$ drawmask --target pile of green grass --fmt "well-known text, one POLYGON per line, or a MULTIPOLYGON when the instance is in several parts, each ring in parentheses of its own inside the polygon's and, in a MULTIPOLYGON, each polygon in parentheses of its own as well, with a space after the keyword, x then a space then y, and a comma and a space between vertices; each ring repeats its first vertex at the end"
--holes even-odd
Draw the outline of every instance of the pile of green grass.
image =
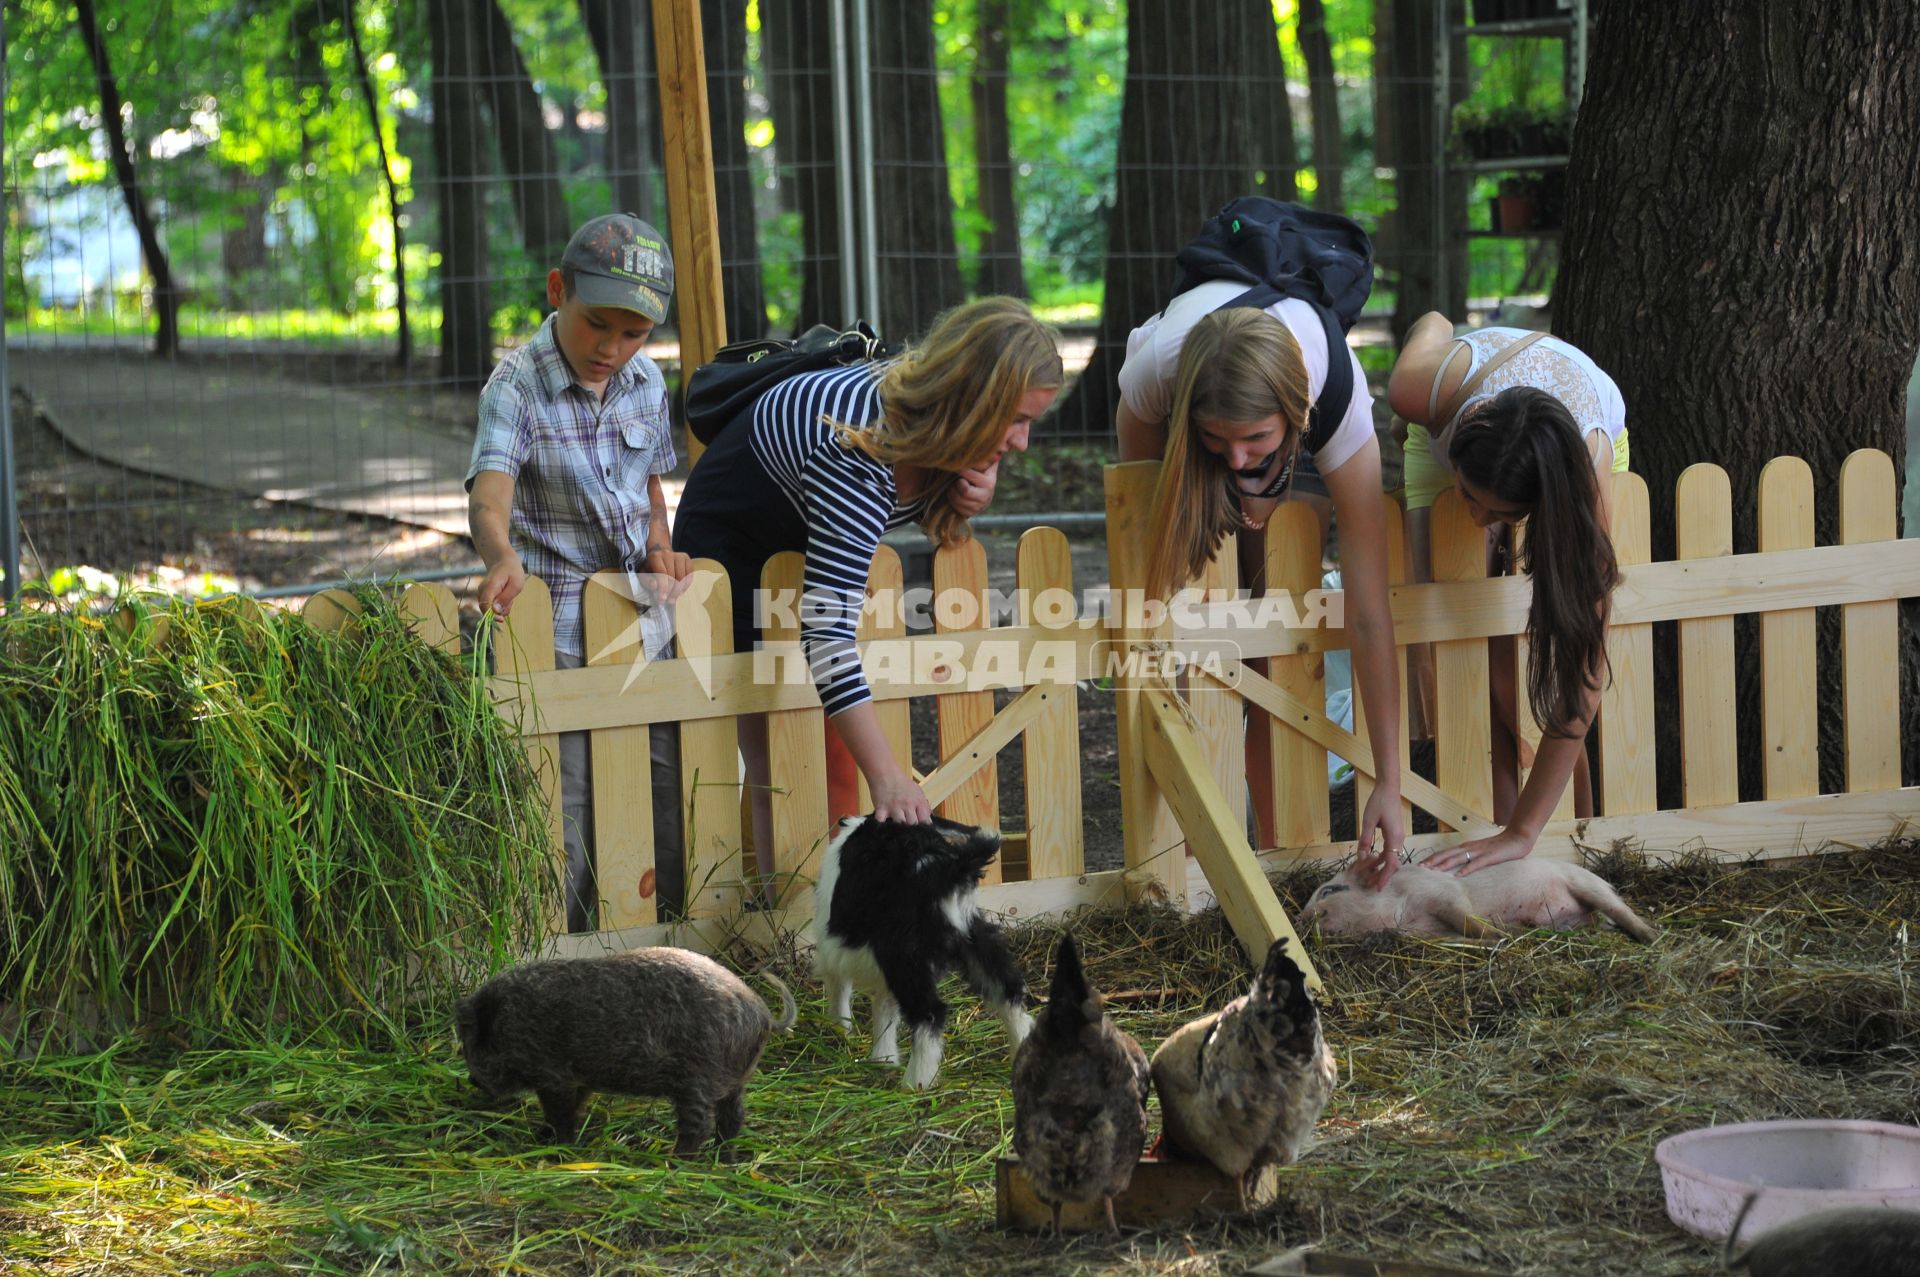
MULTIPOLYGON (((1313 1149, 1282 1176, 1278 1201, 1244 1220, 1190 1220, 1120 1238, 1007 1235, 993 1226, 993 1159, 1008 1150, 1012 1117, 1005 1033, 959 990, 939 1084, 925 1095, 899 1090, 899 1072, 864 1063, 865 1032, 844 1039, 790 952, 772 961, 802 999, 800 1027, 772 1040, 749 1090, 740 1161, 670 1157, 672 1113, 664 1101, 598 1095, 576 1145, 542 1145, 530 1097, 497 1112, 479 1107, 467 1085, 445 1003, 409 1048, 378 1050, 317 1042, 271 1048, 181 1051, 160 1040, 126 1041, 103 1053, 0 1066, 0 1253, 37 1273, 512 1273, 551 1277, 650 1273, 1203 1275, 1239 1273, 1293 1244, 1533 1277, 1686 1277, 1718 1271, 1717 1249, 1667 1222, 1652 1150, 1661 1137, 1706 1124, 1806 1115, 1914 1121, 1920 1114, 1920 1009, 1907 996, 1917 973, 1905 926, 1920 908, 1920 866, 1910 846, 1771 868, 1615 863, 1607 871, 1663 935, 1647 947, 1605 929, 1524 935, 1496 948, 1409 940, 1310 943, 1330 990, 1323 1013, 1342 1077, 1313 1149)), ((1072 923, 1113 1017, 1151 1049, 1181 1023, 1244 989, 1247 961, 1219 915, 1133 910, 1082 915, 1072 923)), ((1057 923, 1041 921, 1011 933, 1018 959, 1041 995, 1057 923)), ((1279 880, 1283 898, 1297 906, 1318 876, 1303 869, 1279 880)))
POLYGON ((128 1028, 255 1044, 339 1033, 405 1040, 409 1006, 441 995, 534 946, 552 889, 538 789, 515 733, 499 719, 474 668, 415 639, 385 596, 369 589, 358 625, 336 634, 238 598, 210 604, 132 601, 108 614, 27 605, 0 619, 0 1038, 18 1051, 108 1039, 128 1028))

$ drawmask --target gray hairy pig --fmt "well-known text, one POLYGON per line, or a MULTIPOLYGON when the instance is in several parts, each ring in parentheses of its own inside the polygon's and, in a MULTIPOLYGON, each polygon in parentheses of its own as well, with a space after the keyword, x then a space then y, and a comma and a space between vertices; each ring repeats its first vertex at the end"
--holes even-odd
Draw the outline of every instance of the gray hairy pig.
POLYGON ((552 1138, 565 1144, 577 1138, 581 1108, 593 1091, 665 1098, 674 1104, 677 1125, 676 1154, 692 1154, 713 1134, 721 1144, 735 1136, 744 1123, 743 1089, 756 1066, 771 1030, 788 1031, 798 1015, 789 989, 773 975, 783 1002, 783 1018, 775 1023, 765 1003, 743 981, 709 958, 681 949, 657 946, 594 958, 534 962, 502 972, 459 1003, 455 1021, 471 1080, 483 1092, 497 1100, 531 1089, 539 1099, 552 1138))

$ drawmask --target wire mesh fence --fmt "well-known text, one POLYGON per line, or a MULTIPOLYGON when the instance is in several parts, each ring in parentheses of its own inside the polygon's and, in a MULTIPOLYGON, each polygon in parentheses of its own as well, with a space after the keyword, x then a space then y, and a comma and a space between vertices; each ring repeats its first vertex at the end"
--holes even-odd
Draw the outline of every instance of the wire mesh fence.
MULTIPOLYGON (((4 298, 17 508, 26 578, 93 569, 168 574, 249 588, 469 563, 463 485, 478 388, 505 348, 529 337, 545 314, 545 279, 574 227, 600 212, 627 209, 671 234, 663 166, 663 111, 649 0, 175 0, 13 0, 7 6, 4 298)), ((1346 211, 1374 234, 1382 270, 1358 341, 1369 374, 1385 373, 1395 318, 1544 288, 1554 261, 1553 210, 1540 176, 1558 171, 1582 4, 1507 0, 1497 23, 1458 0, 1135 0, 699 0, 727 333, 738 339, 865 317, 896 338, 920 334, 941 310, 973 295, 1017 293, 1063 330, 1070 372, 1085 372, 1039 431, 1043 439, 1100 448, 1111 440, 1115 378, 1128 332, 1165 302, 1179 245, 1227 198, 1256 192, 1346 211), (1541 156, 1475 159, 1460 149, 1459 129, 1517 128, 1522 116, 1560 122, 1541 156), (1501 180, 1533 179, 1531 220, 1502 224, 1501 180)), ((679 348, 672 316, 647 350, 676 381, 679 348)))

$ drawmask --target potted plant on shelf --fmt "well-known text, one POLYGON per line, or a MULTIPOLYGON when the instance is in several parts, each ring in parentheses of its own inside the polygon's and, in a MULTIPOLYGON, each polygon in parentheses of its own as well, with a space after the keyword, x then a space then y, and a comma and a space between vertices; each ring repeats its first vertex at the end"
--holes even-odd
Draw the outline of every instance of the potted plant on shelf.
POLYGON ((1504 233, 1520 232, 1534 229, 1537 225, 1537 179, 1530 176, 1513 175, 1500 179, 1496 202, 1498 220, 1494 229, 1504 233))

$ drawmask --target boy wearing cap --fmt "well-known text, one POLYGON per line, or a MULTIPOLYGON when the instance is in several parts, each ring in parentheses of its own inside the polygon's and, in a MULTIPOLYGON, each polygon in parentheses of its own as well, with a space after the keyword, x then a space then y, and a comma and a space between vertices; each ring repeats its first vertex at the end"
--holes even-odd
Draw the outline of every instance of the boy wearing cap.
MULTIPOLYGON (((672 549, 660 476, 676 467, 662 373, 641 351, 655 324, 664 320, 673 285, 673 263, 665 241, 654 228, 630 214, 595 217, 576 231, 547 280, 547 301, 555 308, 530 340, 499 362, 481 395, 478 427, 467 477, 471 534, 487 570, 478 594, 480 606, 506 616, 530 573, 543 579, 551 591, 557 666, 576 669, 585 662, 581 601, 586 579, 599 570, 646 574, 655 593, 669 600, 684 590, 692 559, 672 549)), ((559 744, 564 838, 568 855, 566 901, 569 930, 590 927, 598 897, 591 866, 592 806, 586 733, 562 733, 559 744)), ((663 914, 681 904, 681 808, 676 725, 650 727, 656 876, 663 914)), ((649 626, 648 657, 664 651, 664 626, 649 626)))

